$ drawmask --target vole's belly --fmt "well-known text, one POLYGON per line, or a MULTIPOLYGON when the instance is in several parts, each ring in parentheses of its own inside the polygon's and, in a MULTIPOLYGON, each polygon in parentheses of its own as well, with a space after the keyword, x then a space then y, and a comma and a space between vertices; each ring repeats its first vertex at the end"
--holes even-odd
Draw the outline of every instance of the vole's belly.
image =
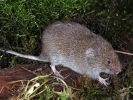
POLYGON ((53 55, 49 57, 51 57, 50 60, 51 64, 56 65, 63 65, 63 66, 71 69, 76 72, 80 74, 86 74, 87 73, 86 70, 84 70, 86 66, 82 64, 82 66, 76 62, 79 62, 77 61, 73 58, 70 59, 69 57, 63 57, 63 55, 59 54, 51 54, 53 55))

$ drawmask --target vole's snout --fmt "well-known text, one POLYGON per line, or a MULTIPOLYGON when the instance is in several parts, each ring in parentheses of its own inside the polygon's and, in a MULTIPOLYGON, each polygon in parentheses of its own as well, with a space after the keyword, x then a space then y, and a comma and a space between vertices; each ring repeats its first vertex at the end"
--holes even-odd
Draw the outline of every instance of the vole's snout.
POLYGON ((115 74, 119 74, 117 73, 121 72, 121 68, 117 68, 116 66, 113 66, 109 69, 112 70, 115 74))

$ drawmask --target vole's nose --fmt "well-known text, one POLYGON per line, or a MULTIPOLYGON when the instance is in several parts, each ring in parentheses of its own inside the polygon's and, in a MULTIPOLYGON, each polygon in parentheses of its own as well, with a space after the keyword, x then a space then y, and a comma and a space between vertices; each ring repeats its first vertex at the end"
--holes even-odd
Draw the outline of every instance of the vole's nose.
POLYGON ((121 68, 115 67, 117 66, 113 66, 109 69, 112 70, 115 74, 119 74, 117 73, 121 72, 121 68))

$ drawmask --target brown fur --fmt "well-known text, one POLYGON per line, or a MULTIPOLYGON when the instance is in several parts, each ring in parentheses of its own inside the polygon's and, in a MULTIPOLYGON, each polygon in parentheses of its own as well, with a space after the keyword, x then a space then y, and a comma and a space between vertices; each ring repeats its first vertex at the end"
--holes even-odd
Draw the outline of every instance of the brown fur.
POLYGON ((40 54, 46 55, 51 63, 54 65, 56 65, 60 64, 64 66, 68 67, 77 72, 81 74, 89 75, 93 78, 96 79, 100 72, 105 72, 110 74, 120 72, 121 70, 120 63, 117 56, 114 51, 111 45, 105 40, 101 37, 96 35, 90 31, 90 30, 83 26, 77 23, 71 22, 57 22, 53 24, 45 29, 43 33, 42 42, 42 53, 40 54), (89 48, 92 48, 94 51, 95 56, 94 58, 88 57, 87 56, 85 53, 89 48), (108 64, 107 60, 111 61, 111 64, 108 64), (109 70, 112 69, 114 70, 109 70))

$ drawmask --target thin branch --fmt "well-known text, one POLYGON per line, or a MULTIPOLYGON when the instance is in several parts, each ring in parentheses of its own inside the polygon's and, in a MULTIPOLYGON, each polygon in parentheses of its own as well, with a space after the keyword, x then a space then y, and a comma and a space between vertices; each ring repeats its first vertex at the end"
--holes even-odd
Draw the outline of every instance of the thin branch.
POLYGON ((126 52, 115 50, 115 52, 124 54, 129 55, 133 55, 133 53, 126 52))

